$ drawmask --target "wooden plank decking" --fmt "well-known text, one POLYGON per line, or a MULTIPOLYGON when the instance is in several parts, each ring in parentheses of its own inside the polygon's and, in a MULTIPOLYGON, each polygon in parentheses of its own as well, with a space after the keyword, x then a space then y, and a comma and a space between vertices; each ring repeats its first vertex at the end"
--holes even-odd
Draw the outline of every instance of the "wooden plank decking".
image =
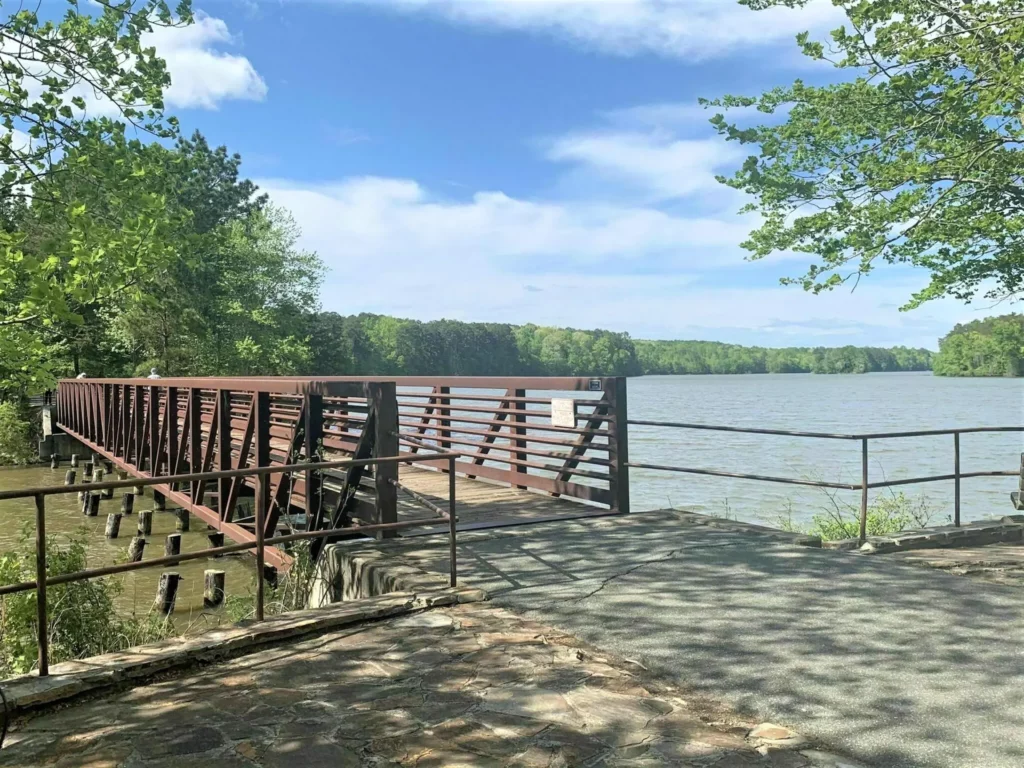
MULTIPOLYGON (((581 504, 578 500, 565 499, 477 479, 456 475, 456 512, 459 531, 518 525, 554 520, 615 514, 606 508, 581 504)), ((449 482, 447 473, 402 465, 399 477, 401 484, 447 511, 448 506, 449 482)), ((400 520, 429 518, 435 516, 434 512, 401 491, 398 498, 398 516, 400 520)), ((438 529, 428 527, 404 532, 404 536, 435 534, 438 529)))

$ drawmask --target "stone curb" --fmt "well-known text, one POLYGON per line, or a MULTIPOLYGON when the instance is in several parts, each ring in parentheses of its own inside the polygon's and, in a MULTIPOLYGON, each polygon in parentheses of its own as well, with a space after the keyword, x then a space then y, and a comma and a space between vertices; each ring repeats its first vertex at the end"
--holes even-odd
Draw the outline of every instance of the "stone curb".
POLYGON ((871 537, 861 546, 856 538, 824 543, 825 548, 838 550, 853 551, 863 554, 883 554, 921 549, 972 547, 998 543, 1012 543, 1024 540, 1024 519, 1019 515, 1012 515, 993 520, 985 520, 967 524, 960 527, 948 526, 905 531, 891 536, 871 537))
POLYGON ((174 638, 124 651, 53 665, 47 678, 29 674, 0 681, 7 699, 8 717, 55 704, 85 693, 144 679, 170 669, 237 656, 271 643, 436 607, 487 600, 484 590, 469 588, 446 589, 426 593, 394 593, 374 598, 337 604, 323 608, 296 611, 272 617, 260 623, 246 623, 230 628, 211 631, 195 637, 174 638))

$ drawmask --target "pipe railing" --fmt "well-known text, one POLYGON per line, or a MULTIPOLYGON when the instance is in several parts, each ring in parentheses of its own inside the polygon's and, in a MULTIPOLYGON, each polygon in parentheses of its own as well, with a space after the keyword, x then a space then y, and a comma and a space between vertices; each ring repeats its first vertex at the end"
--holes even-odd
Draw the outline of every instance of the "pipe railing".
POLYGON ((861 444, 861 483, 842 483, 773 476, 700 468, 674 466, 627 461, 627 466, 631 468, 753 480, 765 482, 842 490, 860 490, 859 542, 864 543, 867 537, 868 492, 873 489, 952 480, 954 484, 954 526, 961 526, 961 480, 965 478, 1018 476, 1018 470, 1001 470, 962 472, 960 468, 960 435, 969 433, 1024 432, 1024 426, 978 427, 846 434, 773 429, 645 420, 628 420, 629 426, 639 426, 807 438, 854 441, 861 444), (936 436, 952 435, 954 439, 954 470, 952 474, 937 475, 871 482, 869 478, 869 440, 936 436))
POLYGON ((149 477, 136 477, 126 480, 39 487, 0 492, 0 501, 34 497, 36 510, 35 526, 36 580, 0 586, 0 596, 35 590, 37 609, 38 675, 49 675, 47 587, 54 586, 133 571, 174 565, 183 562, 252 550, 256 550, 256 621, 264 621, 264 551, 267 546, 356 534, 371 534, 397 531, 447 522, 450 540, 450 587, 457 587, 455 461, 463 454, 448 452, 438 452, 429 454, 342 460, 149 477), (123 563, 47 577, 45 497, 80 492, 92 493, 112 489, 256 476, 262 486, 264 476, 285 472, 308 472, 355 467, 444 460, 449 462, 449 490, 448 511, 436 518, 305 531, 278 536, 264 537, 262 523, 265 516, 265 494, 257 493, 256 540, 238 543, 144 561, 123 563))

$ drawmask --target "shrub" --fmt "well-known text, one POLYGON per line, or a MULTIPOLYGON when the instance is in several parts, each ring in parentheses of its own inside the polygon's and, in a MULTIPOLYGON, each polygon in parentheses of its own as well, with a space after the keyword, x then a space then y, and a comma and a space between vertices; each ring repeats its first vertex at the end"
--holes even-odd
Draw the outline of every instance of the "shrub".
MULTIPOLYGON (((925 496, 909 497, 902 492, 890 492, 890 496, 882 496, 869 505, 867 512, 867 536, 882 536, 891 535, 908 529, 926 527, 935 515, 925 496)), ((828 493, 829 505, 820 513, 813 516, 810 526, 800 526, 793 518, 792 503, 772 521, 775 526, 790 532, 805 533, 819 537, 826 542, 860 537, 860 510, 858 506, 841 501, 836 495, 828 493)))
MULTIPOLYGON (((107 653, 165 637, 171 632, 171 625, 154 615, 139 618, 118 616, 114 602, 121 590, 121 583, 110 578, 88 580, 53 586, 47 590, 48 637, 51 663, 107 653)), ((26 673, 36 666, 38 652, 35 590, 0 597, 0 677, 26 673)), ((51 577, 86 569, 87 561, 84 540, 77 538, 61 546, 54 538, 47 538, 47 572, 51 577)), ((35 551, 26 534, 17 550, 0 557, 0 585, 35 580, 35 551)))
POLYGON ((22 464, 31 462, 37 455, 32 442, 33 432, 31 422, 24 412, 16 403, 10 401, 0 402, 0 464, 22 464))

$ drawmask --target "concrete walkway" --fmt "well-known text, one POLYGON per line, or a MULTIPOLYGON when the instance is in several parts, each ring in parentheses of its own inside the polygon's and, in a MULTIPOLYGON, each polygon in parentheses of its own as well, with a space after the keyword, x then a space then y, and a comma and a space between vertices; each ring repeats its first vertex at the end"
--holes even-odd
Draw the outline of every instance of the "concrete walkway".
MULTIPOLYGON (((1018 768, 1024 764, 1024 602, 1019 588, 986 584, 885 559, 811 549, 739 532, 694 525, 691 516, 662 511, 621 518, 540 525, 461 537, 460 560, 463 583, 489 589, 495 602, 638 662, 684 686, 707 692, 764 718, 783 722, 811 738, 884 768, 1018 768)), ((402 553, 422 565, 442 571, 445 542, 402 545, 402 553)))

